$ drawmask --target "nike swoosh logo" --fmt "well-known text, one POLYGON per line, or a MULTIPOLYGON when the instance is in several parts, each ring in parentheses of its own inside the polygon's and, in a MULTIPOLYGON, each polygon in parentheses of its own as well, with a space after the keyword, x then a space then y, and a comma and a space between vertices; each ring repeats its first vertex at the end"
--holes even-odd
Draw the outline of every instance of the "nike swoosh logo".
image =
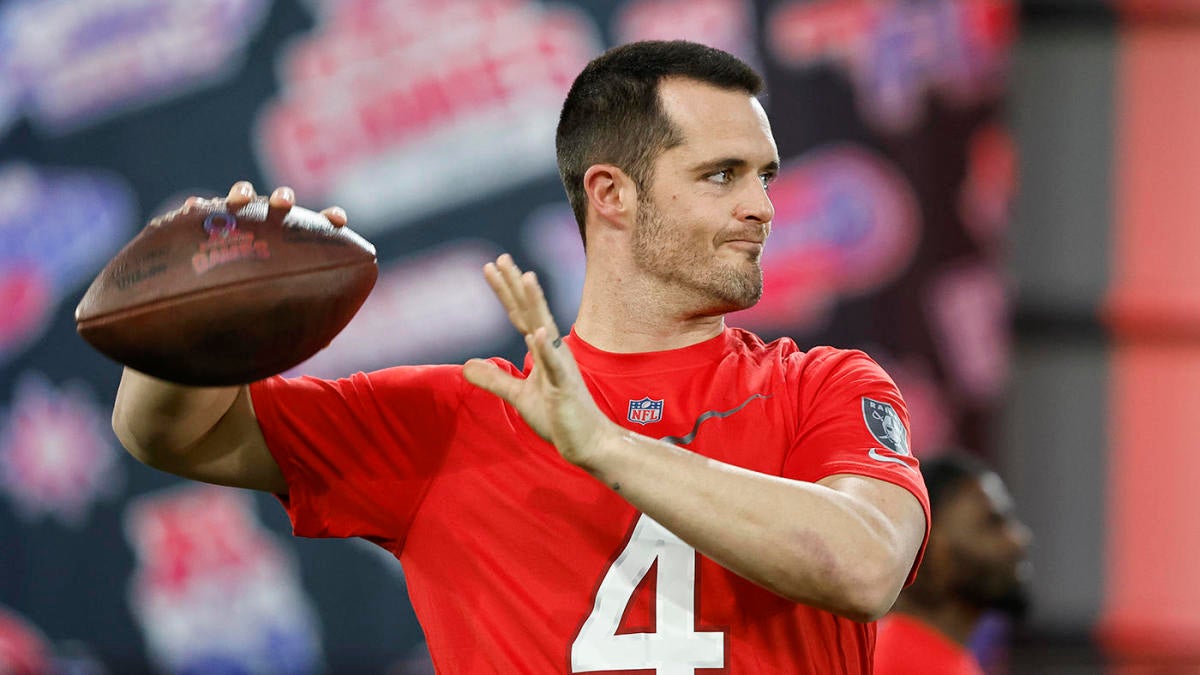
POLYGON ((896 463, 906 467, 907 469, 908 464, 902 460, 896 457, 892 457, 879 454, 878 449, 876 448, 871 448, 868 454, 871 458, 879 461, 896 463))
POLYGON ((659 440, 665 441, 677 445, 686 445, 693 442, 701 424, 709 419, 716 418, 725 418, 741 410, 751 402, 756 399, 768 399, 769 395, 755 394, 745 400, 742 404, 728 411, 708 411, 700 415, 697 419, 690 433, 682 437, 670 436, 661 437, 659 440))

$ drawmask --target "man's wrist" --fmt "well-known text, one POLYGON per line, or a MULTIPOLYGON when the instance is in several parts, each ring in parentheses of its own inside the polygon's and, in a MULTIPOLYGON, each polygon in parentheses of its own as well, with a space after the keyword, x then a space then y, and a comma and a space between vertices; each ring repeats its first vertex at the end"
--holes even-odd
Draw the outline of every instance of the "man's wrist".
POLYGON ((628 477, 633 463, 643 458, 640 448, 641 442, 649 439, 635 432, 625 429, 606 419, 604 428, 596 434, 583 461, 577 464, 595 478, 617 492, 622 492, 623 476, 628 477))
POLYGON ((573 463, 598 478, 601 474, 620 462, 621 446, 626 442, 623 438, 628 432, 601 415, 601 420, 575 454, 576 459, 573 463))

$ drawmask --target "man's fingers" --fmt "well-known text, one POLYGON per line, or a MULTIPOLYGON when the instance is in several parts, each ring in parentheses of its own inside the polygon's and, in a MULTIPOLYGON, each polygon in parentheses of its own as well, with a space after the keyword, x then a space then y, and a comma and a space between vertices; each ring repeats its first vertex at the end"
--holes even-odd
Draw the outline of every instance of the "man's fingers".
POLYGON ((496 263, 487 263, 484 268, 485 279, 508 313, 510 320, 519 332, 525 333, 527 329, 522 316, 517 307, 516 301, 502 273, 496 263))
POLYGON ((558 338, 559 332, 535 273, 531 271, 522 272, 509 254, 501 254, 494 263, 488 263, 484 269, 486 280, 508 312, 510 320, 520 333, 530 336, 538 327, 544 327, 548 330, 551 340, 558 338))
POLYGON ((544 301, 535 273, 531 271, 522 272, 508 254, 503 254, 497 261, 497 265, 514 300, 514 308, 521 313, 527 334, 543 324, 553 328, 553 320, 548 311, 544 311, 539 303, 544 301))
POLYGON ((543 291, 535 272, 527 272, 523 279, 526 296, 529 302, 534 321, 539 325, 545 326, 549 333, 548 337, 552 342, 559 339, 560 334, 553 316, 550 310, 543 291))
POLYGON ((238 181, 232 185, 226 199, 227 207, 232 211, 236 211, 247 204, 257 196, 252 184, 248 181, 238 181))
POLYGON ((539 374, 549 386, 557 386, 561 381, 561 369, 555 367, 556 354, 551 353, 554 349, 546 337, 548 333, 544 327, 539 327, 533 332, 525 336, 526 345, 534 361, 534 373, 539 374))
POLYGON ((535 367, 539 369, 548 384, 555 387, 567 386, 572 377, 571 373, 575 371, 573 356, 570 351, 569 347, 563 346, 560 338, 553 336, 551 328, 541 327, 526 338, 526 344, 534 358, 535 367))
POLYGON ((268 200, 268 204, 271 209, 289 210, 295 203, 295 195, 293 189, 284 185, 275 189, 270 196, 268 200))
MULTIPOLYGON (((238 181, 231 188, 225 200, 226 208, 231 211, 237 211, 258 197, 253 186, 249 181, 238 181)), ((270 195, 268 199, 268 207, 273 210, 287 211, 295 206, 296 200, 294 190, 288 186, 279 186, 270 195)), ((345 212, 340 206, 332 206, 320 211, 334 227, 342 227, 346 225, 348 220, 345 212)))
POLYGON ((527 304, 524 295, 524 289, 521 280, 521 271, 509 254, 505 253, 497 259, 496 265, 501 274, 501 277, 511 296, 514 300, 513 308, 523 311, 527 304))
POLYGON ((489 392, 512 404, 520 384, 520 380, 500 370, 494 363, 481 359, 470 359, 463 365, 463 375, 468 382, 489 392))
POLYGON ((343 227, 347 224, 348 220, 346 212, 339 206, 333 206, 323 209, 321 212, 332 225, 339 228, 343 227))

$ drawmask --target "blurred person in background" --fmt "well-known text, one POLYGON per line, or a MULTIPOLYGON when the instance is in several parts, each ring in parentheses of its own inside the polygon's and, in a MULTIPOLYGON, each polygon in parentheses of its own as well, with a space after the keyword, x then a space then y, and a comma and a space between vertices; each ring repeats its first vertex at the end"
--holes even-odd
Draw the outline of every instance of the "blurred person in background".
POLYGON ((999 611, 1018 619, 1027 611, 1029 566, 1026 556, 1032 538, 1029 529, 1015 516, 1012 500, 1001 478, 977 458, 958 450, 922 462, 921 468, 930 496, 932 527, 921 571, 915 582, 903 591, 891 613, 879 622, 875 658, 875 675, 980 675, 985 671, 967 644, 987 612, 999 611))

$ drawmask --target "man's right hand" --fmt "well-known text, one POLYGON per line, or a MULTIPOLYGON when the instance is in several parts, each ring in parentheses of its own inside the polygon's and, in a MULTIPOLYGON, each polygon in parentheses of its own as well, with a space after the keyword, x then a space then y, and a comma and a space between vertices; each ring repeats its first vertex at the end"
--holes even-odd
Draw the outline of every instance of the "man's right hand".
MULTIPOLYGON (((240 181, 233 184, 225 200, 225 204, 230 211, 235 211, 243 207, 257 197, 254 187, 249 181, 240 181)), ((277 209, 285 211, 290 210, 295 204, 295 194, 291 187, 282 186, 275 189, 268 199, 269 206, 272 210, 277 209)), ((334 227, 342 227, 346 225, 347 219, 346 213, 341 207, 331 206, 320 211, 334 227)), ((191 197, 185 203, 185 207, 195 203, 196 197, 191 197)))
MULTIPOLYGON (((160 380, 126 367, 123 373, 114 406, 112 422, 115 433, 129 453, 147 465, 187 478, 211 483, 284 493, 287 487, 279 468, 267 447, 256 419, 248 387, 189 387, 160 380)), ((228 210, 236 212, 258 196, 249 181, 239 181, 231 187, 223 203, 228 210)), ((268 198, 269 209, 290 210, 295 204, 294 191, 288 187, 278 187, 268 198)), ((347 223, 346 213, 339 207, 333 206, 320 211, 333 226, 340 227, 347 223)), ((181 208, 188 211, 203 200, 198 197, 189 197, 181 208)), ((163 218, 156 218, 149 223, 156 226, 163 218)), ((188 354, 180 354, 177 358, 186 359, 188 354)))

